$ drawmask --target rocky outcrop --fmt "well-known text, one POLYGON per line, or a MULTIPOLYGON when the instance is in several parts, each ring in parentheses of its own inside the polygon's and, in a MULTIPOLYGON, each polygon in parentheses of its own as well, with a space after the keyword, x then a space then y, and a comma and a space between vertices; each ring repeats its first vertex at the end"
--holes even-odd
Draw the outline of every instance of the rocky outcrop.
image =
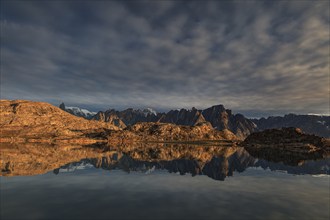
POLYGON ((109 110, 105 112, 99 111, 94 117, 93 115, 92 120, 95 120, 105 122, 116 126, 120 128, 125 128, 126 126, 126 125, 118 116, 114 110, 109 110))
POLYGON ((287 127, 296 127, 302 129, 306 133, 310 134, 314 134, 323 137, 330 138, 330 116, 308 115, 302 115, 288 114, 283 117, 281 116, 272 117, 256 119, 251 119, 258 127, 259 130, 287 127))
POLYGON ((288 128, 274 129, 269 129, 261 132, 257 132, 250 135, 244 140, 243 144, 250 146, 255 146, 257 147, 263 145, 268 145, 266 146, 275 145, 284 145, 294 143, 308 144, 314 146, 318 148, 324 148, 328 147, 327 144, 327 139, 313 135, 303 133, 301 129, 292 127, 288 128))
POLYGON ((86 143, 98 141, 97 139, 91 140, 89 134, 106 130, 119 130, 119 128, 110 124, 94 121, 90 121, 83 118, 74 116, 50 104, 42 102, 37 102, 21 100, 0 100, 0 122, 1 134, 0 138, 1 142, 20 142, 24 141, 37 142, 49 142, 60 141, 69 142, 86 143))
POLYGON ((330 140, 320 137, 314 135, 304 134, 299 128, 292 128, 271 129, 260 132, 257 132, 250 135, 242 142, 242 146, 244 146, 250 154, 256 157, 263 158, 271 161, 275 161, 271 158, 277 158, 274 160, 284 161, 288 156, 292 161, 295 157, 295 163, 300 160, 317 159, 324 158, 330 156, 330 140))
POLYGON ((251 121, 240 114, 235 114, 237 115, 232 114, 231 110, 225 109, 223 105, 217 105, 206 109, 202 111, 202 115, 204 116, 205 120, 211 123, 213 127, 219 130, 223 130, 225 129, 229 130, 235 134, 238 138, 243 139, 253 132, 257 131, 257 126, 251 121))
POLYGON ((142 122, 141 122, 128 127, 121 131, 111 131, 108 136, 109 143, 117 142, 119 139, 123 142, 146 141, 155 141, 159 142, 164 141, 189 141, 212 140, 229 140, 236 141, 237 137, 233 133, 228 130, 219 131, 215 129, 208 122, 200 123, 195 126, 189 126, 177 125, 169 123, 142 122))

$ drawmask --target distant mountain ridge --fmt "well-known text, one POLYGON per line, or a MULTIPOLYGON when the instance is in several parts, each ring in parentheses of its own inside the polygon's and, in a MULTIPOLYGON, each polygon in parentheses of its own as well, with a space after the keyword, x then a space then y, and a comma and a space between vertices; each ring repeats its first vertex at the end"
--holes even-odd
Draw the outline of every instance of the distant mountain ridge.
MULTIPOLYGON (((193 107, 193 108, 189 110, 185 109, 176 110, 172 110, 166 113, 160 113, 154 114, 151 112, 146 114, 140 110, 135 110, 131 108, 127 109, 123 111, 117 111, 113 109, 104 112, 100 111, 91 120, 99 120, 107 122, 111 122, 110 117, 116 117, 123 122, 126 126, 130 126, 135 124, 139 122, 151 122, 170 123, 178 125, 195 126, 204 123, 209 123, 214 128, 218 130, 224 130, 226 129, 234 133, 238 138, 243 139, 248 135, 257 130, 256 129, 256 125, 250 120, 246 118, 240 114, 232 114, 231 110, 225 109, 223 105, 216 105, 211 107, 204 110, 199 110, 193 107)), ((122 124, 121 122, 118 123, 122 124)))
POLYGON ((126 126, 133 125, 139 122, 156 122, 158 119, 157 113, 153 110, 150 108, 142 110, 138 109, 129 108, 127 109, 122 111, 118 111, 114 109, 110 109, 104 112, 100 111, 90 119, 95 120, 102 121, 106 122, 111 123, 121 128, 125 128, 126 126))
MULTIPOLYGON (((86 117, 79 112, 78 114, 70 109, 65 108, 64 110, 72 114, 89 119, 110 123, 121 128, 125 128, 126 126, 130 126, 140 122, 149 122, 172 123, 178 125, 194 126, 199 124, 208 123, 217 130, 228 130, 234 133, 238 138, 243 139, 250 134, 257 131, 257 126, 250 120, 239 114, 232 114, 231 110, 227 109, 222 105, 216 105, 203 110, 199 110, 193 107, 191 110, 184 109, 176 110, 171 110, 166 113, 158 113, 150 108, 142 110, 130 108, 122 111, 118 111, 114 109, 110 109, 105 111, 100 111, 91 117, 90 116, 86 117)), ((64 105, 62 102, 60 107, 62 110, 64 105)))
POLYGON ((140 122, 150 122, 171 123, 179 125, 194 126, 203 123, 210 123, 212 127, 218 130, 222 130, 226 129, 234 133, 238 138, 243 139, 253 132, 276 128, 289 127, 296 127, 302 129, 303 132, 329 138, 330 136, 330 116, 316 115, 302 115, 288 114, 284 116, 271 116, 267 118, 254 119, 250 119, 241 114, 233 114, 231 110, 227 109, 222 105, 215 105, 203 110, 199 110, 193 107, 192 109, 183 109, 171 110, 166 113, 158 113, 154 110, 149 108, 143 110, 130 108, 122 111, 111 109, 104 111, 100 111, 96 114, 83 109, 70 107, 72 108, 67 107, 62 103, 60 107, 71 114, 88 119, 106 122, 121 128, 133 125, 140 122))
POLYGON ((284 116, 271 116, 267 118, 251 119, 257 126, 259 130, 287 127, 296 127, 302 129, 302 131, 309 134, 313 134, 324 137, 330 138, 330 116, 316 115, 304 115, 288 114, 284 116))

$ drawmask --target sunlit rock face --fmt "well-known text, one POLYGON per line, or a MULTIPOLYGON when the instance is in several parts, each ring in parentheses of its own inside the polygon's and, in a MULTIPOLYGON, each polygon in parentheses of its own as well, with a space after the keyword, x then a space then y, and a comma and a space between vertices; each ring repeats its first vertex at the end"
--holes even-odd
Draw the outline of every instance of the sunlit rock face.
POLYGON ((78 117, 72 115, 48 103, 17 100, 10 101, 8 100, 1 100, 0 105, 1 106, 0 111, 1 141, 23 141, 30 140, 28 141, 52 142, 56 140, 79 142, 89 142, 90 138, 88 134, 102 131, 103 130, 119 130, 119 128, 110 124, 95 121, 91 121, 78 117))
POLYGON ((95 115, 92 118, 92 120, 95 120, 108 123, 111 124, 120 128, 125 128, 126 126, 126 125, 118 116, 115 111, 110 110, 105 112, 100 111, 95 115))
POLYGON ((237 140, 236 136, 231 132, 227 130, 221 131, 216 130, 208 123, 200 123, 195 126, 189 126, 177 125, 169 123, 161 123, 145 122, 143 123, 137 123, 124 129, 123 131, 111 132, 108 137, 108 141, 115 140, 120 140, 127 141, 131 140, 150 141, 185 141, 208 140, 237 140))

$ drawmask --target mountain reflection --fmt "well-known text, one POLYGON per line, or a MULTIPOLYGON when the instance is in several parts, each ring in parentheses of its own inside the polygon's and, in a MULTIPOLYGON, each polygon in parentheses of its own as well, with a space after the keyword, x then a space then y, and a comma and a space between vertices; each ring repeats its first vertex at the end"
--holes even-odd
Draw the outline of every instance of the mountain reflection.
POLYGON ((19 145, 1 146, 1 175, 6 176, 33 175, 46 173, 52 171, 56 174, 66 171, 71 171, 76 169, 101 168, 105 170, 112 170, 119 169, 128 172, 137 171, 149 174, 155 170, 166 170, 171 173, 178 173, 182 175, 189 174, 193 176, 200 175, 205 175, 216 180, 225 180, 226 177, 233 176, 235 172, 243 172, 250 167, 260 167, 264 169, 279 170, 294 174, 329 174, 329 158, 309 158, 304 161, 291 153, 286 156, 283 152, 280 158, 271 158, 271 155, 259 152, 258 158, 251 156, 249 152, 242 147, 234 146, 228 146, 228 144, 206 145, 170 144, 143 144, 111 146, 58 146, 52 145, 48 146, 32 144, 19 145), (293 158, 292 162, 289 158, 293 158))

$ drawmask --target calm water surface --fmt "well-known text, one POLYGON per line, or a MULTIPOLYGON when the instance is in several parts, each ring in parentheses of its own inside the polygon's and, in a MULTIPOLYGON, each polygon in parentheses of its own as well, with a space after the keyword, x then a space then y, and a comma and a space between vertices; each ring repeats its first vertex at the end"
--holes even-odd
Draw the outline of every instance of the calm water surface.
POLYGON ((330 194, 329 159, 314 161, 306 161, 302 164, 296 165, 287 165, 283 163, 276 163, 240 154, 234 153, 227 157, 215 156, 209 161, 201 165, 193 159, 179 159, 167 161, 140 161, 125 155, 120 158, 116 154, 112 155, 112 162, 107 158, 93 158, 67 164, 41 175, 0 177, 1 215, 1 220, 14 219, 329 219, 330 194))

